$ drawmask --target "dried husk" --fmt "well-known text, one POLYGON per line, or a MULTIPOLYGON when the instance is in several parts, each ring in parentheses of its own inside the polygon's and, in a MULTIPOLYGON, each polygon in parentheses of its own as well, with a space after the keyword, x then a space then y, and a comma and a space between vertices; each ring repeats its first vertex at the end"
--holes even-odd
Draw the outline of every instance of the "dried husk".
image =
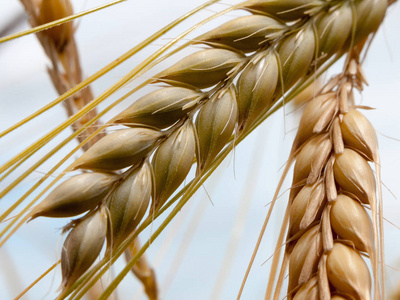
POLYGON ((324 61, 340 50, 344 45, 351 31, 353 21, 352 16, 352 12, 350 4, 344 1, 339 7, 335 6, 333 7, 317 21, 316 26, 317 30, 318 46, 318 50, 319 64, 322 64, 322 61, 324 61))
POLYGON ((92 172, 74 176, 68 179, 56 187, 39 205, 35 207, 32 213, 32 219, 40 216, 51 217, 72 217, 94 208, 107 196, 114 184, 119 178, 119 176, 108 173, 102 173, 92 172))
MULTIPOLYGON (((349 108, 349 101, 352 105, 353 92, 352 91, 352 83, 347 81, 341 87, 340 86, 338 100, 339 98, 339 110, 341 114, 344 114, 348 112, 349 108)), ((352 69, 352 67, 354 60, 351 60, 349 64, 349 69, 352 69)))
POLYGON ((226 46, 246 52, 252 52, 257 50, 268 42, 282 35, 285 30, 287 30, 287 26, 278 20, 267 16, 257 15, 250 15, 237 18, 227 22, 216 28, 194 39, 197 42, 206 42, 218 47, 224 47, 226 46))
POLYGON ((325 190, 323 182, 318 182, 312 185, 308 185, 304 186, 296 196, 292 203, 290 207, 289 228, 289 236, 293 236, 298 232, 305 229, 313 223, 316 220, 320 218, 322 212, 325 195, 325 190))
POLYGON ((63 291, 69 289, 81 275, 85 273, 97 258, 103 246, 107 231, 107 213, 105 208, 101 207, 100 209, 93 212, 77 222, 68 235, 64 243, 62 250, 61 261, 62 275, 63 279, 62 284, 63 291))
POLYGON ((292 149, 292 153, 298 150, 303 144, 306 141, 317 133, 321 132, 322 130, 326 129, 337 109, 337 105, 335 99, 335 93, 325 93, 317 96, 308 103, 303 113, 292 149))
POLYGON ((351 295, 353 299, 362 300, 367 300, 371 299, 371 279, 368 267, 358 252, 349 247, 339 243, 335 243, 332 251, 328 254, 327 263, 327 270, 330 283, 336 288, 338 292, 345 293, 351 295))
POLYGON ((220 151, 226 144, 233 133, 237 119, 237 110, 236 92, 234 87, 232 87, 217 94, 204 104, 204 105, 200 110, 196 120, 196 127, 199 143, 199 167, 201 170, 212 162, 220 151))
MULTIPOLYGON (((278 55, 279 55, 282 68, 282 82, 280 83, 283 87, 284 92, 288 91, 294 84, 308 72, 311 64, 315 56, 315 35, 311 25, 307 25, 298 31, 284 38, 278 49, 278 55)), ((278 87, 277 91, 280 95, 282 87, 278 87)))
POLYGON ((180 185, 183 182, 192 166, 196 150, 196 144, 193 125, 189 119, 185 124, 171 134, 160 146, 155 152, 152 162, 155 179, 155 192, 154 207, 156 210, 160 208, 171 195, 180 185))
POLYGON ((327 263, 327 254, 325 251, 319 261, 318 268, 318 272, 317 276, 318 278, 318 282, 319 300, 331 300, 331 294, 329 282, 327 272, 326 261, 327 263))
POLYGON ((334 150, 335 154, 342 154, 344 150, 344 145, 341 128, 340 129, 340 124, 339 117, 336 117, 333 122, 332 127, 332 137, 334 150))
POLYGON ((372 124, 368 120, 362 113, 355 109, 350 109, 343 117, 342 121, 340 125, 344 143, 349 147, 354 149, 365 155, 368 159, 372 161, 376 161, 378 153, 378 145, 376 133, 372 124))
POLYGON ((146 125, 162 129, 168 127, 187 115, 188 112, 195 108, 199 101, 206 97, 202 92, 191 89, 179 87, 166 87, 147 94, 136 101, 130 106, 115 117, 112 121, 116 123, 123 123, 128 126, 138 126, 146 125))
POLYGON ((314 276, 305 284, 297 291, 293 298, 293 300, 305 300, 303 299, 312 300, 318 300, 319 298, 318 280, 316 276, 314 276))
POLYGON ((333 247, 334 241, 332 230, 330 217, 331 203, 329 203, 329 204, 325 206, 323 211, 322 214, 320 223, 321 225, 321 230, 322 242, 324 253, 328 252, 329 250, 330 252, 333 247))
POLYGON ((152 175, 150 163, 146 162, 131 173, 124 180, 112 193, 107 204, 110 214, 110 221, 111 233, 109 237, 109 245, 118 246, 130 233, 134 231, 136 227, 142 219, 148 207, 152 191, 152 175))
POLYGON ((328 202, 330 202, 336 200, 337 196, 337 189, 335 179, 334 177, 333 166, 335 160, 335 156, 333 154, 328 161, 325 170, 325 179, 326 197, 328 202))
POLYGON ((296 158, 296 162, 294 167, 293 184, 294 185, 307 178, 307 184, 311 184, 315 183, 317 179, 321 176, 321 173, 328 159, 332 149, 332 143, 328 134, 322 134, 318 135, 306 143, 300 151, 296 158))
MULTIPOLYGON (((51 22, 62 18, 67 17, 73 14, 72 6, 69 0, 42 0, 40 6, 38 16, 38 20, 39 24, 43 24, 51 22)), ((50 40, 53 41, 56 48, 58 52, 63 52, 67 43, 72 39, 73 33, 72 22, 67 22, 45 30, 44 29, 43 34, 49 37, 50 40)))
POLYGON ((348 240, 352 242, 357 250, 371 253, 373 246, 373 239, 374 241, 372 222, 369 216, 360 203, 345 195, 338 195, 337 200, 332 203, 331 216, 331 224, 333 229, 339 236, 342 239, 348 240))
POLYGON ((157 142, 163 135, 163 133, 158 131, 146 128, 132 128, 130 129, 124 129, 108 134, 87 150, 82 156, 77 159, 73 165, 73 169, 110 170, 118 170, 132 165, 139 162, 151 151, 152 151, 157 142))
POLYGON ((199 88, 206 88, 212 86, 225 79, 230 71, 245 59, 244 55, 240 53, 224 49, 207 49, 205 50, 199 51, 184 58, 162 72, 155 76, 157 82, 165 82, 173 85, 182 86, 193 86, 199 88))
POLYGON ((284 0, 286 1, 278 0, 249 0, 251 1, 244 2, 242 6, 252 12, 260 12, 272 15, 280 19, 287 21, 293 21, 303 17, 317 10, 324 5, 324 1, 314 0, 284 0))
POLYGON ((359 154, 351 149, 345 148, 343 154, 337 156, 333 168, 336 181, 343 190, 350 193, 363 203, 366 204, 372 204, 375 200, 375 179, 371 168, 366 160, 359 154))
POLYGON ((245 129, 246 125, 251 124, 264 112, 270 108, 273 102, 273 96, 278 82, 279 72, 277 59, 275 53, 271 51, 267 51, 258 55, 251 61, 248 64, 238 79, 238 97, 239 119, 239 129, 245 129))
POLYGON ((318 265, 319 259, 322 253, 322 242, 320 233, 319 231, 321 226, 317 225, 310 229, 306 232, 302 236, 296 243, 290 255, 289 268, 289 280, 288 291, 291 292, 299 285, 306 283, 318 269, 318 265))

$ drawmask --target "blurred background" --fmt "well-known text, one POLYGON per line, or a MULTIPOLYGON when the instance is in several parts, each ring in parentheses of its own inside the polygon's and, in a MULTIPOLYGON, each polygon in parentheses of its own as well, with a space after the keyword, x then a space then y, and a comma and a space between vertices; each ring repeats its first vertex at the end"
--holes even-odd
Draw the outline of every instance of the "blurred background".
MULTIPOLYGON (((287 159, 299 117, 299 112, 289 105, 284 110, 278 111, 241 143, 204 185, 164 232, 151 246, 145 255, 155 270, 162 299, 232 299, 236 297, 242 279, 282 170, 287 159)), ((400 195, 399 175, 400 165, 400 10, 397 3, 389 8, 386 19, 373 42, 364 65, 369 85, 357 100, 361 105, 370 106, 377 109, 363 111, 377 130, 380 146, 384 203, 387 286, 389 293, 400 285, 400 204, 398 199, 400 195)), ((169 1, 154 0, 140 1, 128 1, 84 17, 74 22, 76 39, 84 75, 89 76, 170 22, 204 2, 200 0, 185 1, 181 0, 169 1)), ((46 68, 49 62, 35 36, 29 35, 0 45, 0 132, 50 102, 58 96, 50 81, 46 68)), ((59 259, 63 240, 60 229, 68 223, 67 219, 39 218, 25 225, 12 236, 0 250, 0 299, 12 299, 59 259)), ((242 299, 262 299, 264 294, 270 266, 269 259, 273 253, 287 199, 291 176, 289 175, 266 233, 246 286, 242 299)), ((14 132, 0 139, 0 164, 5 162, 67 118, 63 105, 58 105, 14 132)), ((183 31, 207 17, 240 1, 222 1, 195 15, 147 47, 132 58, 92 84, 94 94, 99 95, 145 58, 183 31)), ((21 196, 73 147, 77 145, 75 141, 66 146, 0 201, 0 213, 4 211, 21 196)), ((61 281, 61 269, 57 267, 26 294, 22 299, 54 299, 61 281)), ((0 0, 0 31, 15 19, 20 19, 10 33, 29 28, 20 3, 15 0, 0 0)), ((138 80, 131 83, 99 106, 99 111, 141 82, 190 52, 198 50, 202 46, 191 46, 183 52, 164 62, 138 80)), ((0 191, 73 131, 65 130, 0 184, 0 191)), ((141 286, 130 273, 117 290, 118 299, 145 299, 141 286)), ((180 44, 228 20, 246 14, 240 11, 234 11, 211 22, 187 37, 180 44)), ((155 87, 148 87, 128 99, 105 116, 104 121, 155 87)), ((98 0, 72 1, 75 13, 107 2, 98 0)), ((125 261, 121 258, 103 280, 108 282, 123 268, 125 261)), ((144 243, 161 222, 157 221, 154 226, 140 236, 144 243)), ((342 60, 329 71, 327 78, 341 71, 342 60)), ((6 226, 5 222, 0 225, 1 230, 6 226)), ((76 158, 77 153, 65 166, 76 158)))

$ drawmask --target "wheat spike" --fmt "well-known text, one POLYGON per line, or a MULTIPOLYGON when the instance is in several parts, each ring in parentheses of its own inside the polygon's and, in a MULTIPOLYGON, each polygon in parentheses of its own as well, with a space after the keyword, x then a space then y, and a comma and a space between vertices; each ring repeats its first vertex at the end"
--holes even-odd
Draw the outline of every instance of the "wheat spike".
MULTIPOLYGON (((296 299, 308 293, 316 295, 321 299, 331 299, 335 293, 354 299, 372 299, 371 276, 361 254, 366 253, 371 260, 374 283, 374 299, 384 299, 384 287, 380 286, 380 279, 378 271, 378 256, 381 251, 378 246, 376 184, 374 175, 368 163, 368 159, 378 158, 376 136, 373 126, 357 111, 353 107, 353 103, 343 106, 342 91, 353 93, 354 86, 360 88, 356 73, 351 72, 353 62, 358 64, 357 59, 351 57, 347 71, 336 82, 336 87, 328 83, 322 93, 309 103, 303 114, 301 124, 292 148, 300 150, 291 151, 296 159, 293 178, 293 187, 290 194, 289 205, 291 212, 289 220, 289 229, 285 254, 290 257, 289 274, 288 299, 296 299), (328 99, 335 102, 333 113, 329 112, 330 121, 326 121, 315 131, 315 120, 320 120, 328 99), (372 212, 372 220, 364 208, 361 204, 369 205, 372 212), (314 129, 312 133, 304 124, 310 124, 314 129), (316 284, 313 274, 317 274, 318 284, 316 284), (344 111, 339 108, 348 106, 349 110, 344 111), (303 187, 296 187, 303 182, 307 185, 303 187), (315 189, 320 186, 321 194, 315 189)), ((348 101, 354 97, 346 95, 345 100, 348 101)))
MULTIPOLYGON (((84 174, 75 176, 56 187, 33 211, 31 216, 68 217, 87 212, 85 216, 71 223, 62 254, 63 276, 63 290, 60 298, 86 290, 83 274, 88 271, 98 255, 106 237, 109 246, 104 259, 93 270, 98 273, 107 260, 114 260, 130 246, 138 234, 165 210, 194 191, 194 186, 211 173, 224 155, 251 132, 273 109, 284 104, 285 96, 294 91, 320 71, 320 67, 349 52, 345 71, 322 88, 306 107, 292 148, 290 161, 296 160, 287 214, 289 227, 286 242, 284 264, 289 263, 289 282, 287 291, 288 299, 352 297, 358 299, 372 299, 370 275, 360 253, 367 254, 371 260, 375 298, 384 298, 384 288, 380 286, 378 263, 382 250, 378 245, 376 180, 368 161, 379 163, 376 135, 371 124, 358 112, 353 95, 354 89, 362 89, 365 81, 356 47, 362 48, 367 37, 376 31, 385 14, 387 4, 385 0, 330 1, 314 0, 250 0, 230 8, 249 11, 251 15, 236 18, 194 39, 187 44, 203 44, 206 48, 181 59, 173 65, 153 76, 142 85, 157 84, 163 87, 140 98, 108 122, 106 126, 120 126, 109 135, 95 134, 90 146, 67 170, 86 170, 84 174), (68 291, 77 281, 78 291, 68 291), (364 207, 371 207, 372 221, 364 207), (347 263, 340 262, 339 256, 344 256, 347 263), (351 210, 353 219, 344 214, 351 210), (192 169, 198 170, 194 175, 189 175, 192 169)), ((59 73, 56 68, 48 71, 60 94, 82 81, 81 72, 73 73, 72 65, 77 65, 71 23, 66 23, 39 34, 50 58, 64 57, 62 64, 65 73, 59 73), (71 79, 65 87, 60 83, 62 75, 71 79)), ((56 3, 58 15, 48 1, 44 0, 34 22, 42 23, 73 13, 66 7, 56 3)), ((91 98, 82 90, 78 95, 85 105, 91 98)), ((74 127, 89 129, 90 117, 74 127)), ((132 262, 143 253, 132 249, 132 262)), ((103 299, 116 286, 112 285, 104 294, 103 299)))

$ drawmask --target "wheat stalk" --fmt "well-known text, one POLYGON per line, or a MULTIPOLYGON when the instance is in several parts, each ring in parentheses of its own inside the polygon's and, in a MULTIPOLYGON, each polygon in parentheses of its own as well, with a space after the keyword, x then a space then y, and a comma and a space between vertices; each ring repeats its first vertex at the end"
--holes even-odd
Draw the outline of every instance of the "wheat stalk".
MULTIPOLYGON (((291 1, 288 7, 275 2, 249 1, 235 7, 250 10, 254 15, 234 20, 194 39, 193 43, 203 43, 212 47, 191 55, 153 77, 149 82, 169 84, 173 87, 164 87, 141 98, 130 107, 112 119, 108 124, 120 123, 132 128, 117 131, 101 139, 68 168, 90 170, 86 177, 106 176, 108 180, 105 187, 96 180, 92 181, 93 190, 88 190, 88 195, 79 194, 79 187, 71 181, 82 182, 78 175, 61 184, 29 215, 35 217, 42 215, 58 217, 61 205, 64 214, 64 202, 71 207, 68 216, 76 215, 89 210, 88 214, 67 228, 72 228, 65 243, 63 261, 77 260, 79 267, 64 267, 64 296, 71 292, 75 282, 89 267, 87 252, 99 253, 106 235, 102 229, 90 236, 99 235, 97 239, 84 240, 85 233, 93 217, 98 224, 109 218, 111 229, 108 234, 108 253, 113 255, 112 261, 119 256, 140 231, 177 199, 169 200, 187 176, 196 158, 197 171, 192 183, 176 197, 183 195, 167 223, 188 199, 200 182, 206 178, 237 141, 241 141, 271 110, 284 93, 300 80, 312 77, 312 73, 332 56, 346 52, 377 29, 383 17, 386 6, 382 0, 370 22, 360 22, 370 15, 375 2, 362 0, 353 4, 311 1, 306 5, 300 1, 291 1), (84 250, 76 252, 69 246, 76 237, 85 246, 84 250), (152 203, 149 216, 135 232, 134 231, 146 211, 151 195, 152 203), (81 202, 82 198, 88 199, 88 204, 82 208, 76 206, 76 201, 81 202), (67 198, 55 202, 56 193, 64 194, 67 198), (121 209, 132 200, 132 211, 121 209), (132 186, 138 195, 137 199, 131 196, 132 186), (113 172, 126 168, 121 175, 113 172), (361 12, 361 16, 353 17, 355 12, 361 12), (234 129, 237 140, 232 139, 234 129), (114 210, 112 204, 120 202, 114 210)), ((320 177, 324 164, 333 160, 328 158, 332 145, 341 148, 327 135, 322 135, 309 144, 326 154, 316 161, 317 170, 307 171, 308 166, 304 166, 294 185, 308 176, 311 186, 320 177)), ((317 124, 320 132, 329 124, 337 136, 341 131, 338 121, 331 122, 338 112, 334 111, 317 124)), ((127 268, 131 268, 145 250, 146 246, 128 263, 127 268)), ((295 153, 310 136, 303 136, 294 148, 295 153)), ((88 276, 94 274, 108 261, 107 256, 88 276)), ((105 298, 116 287, 114 283, 101 297, 105 298)), ((74 295, 78 298, 86 288, 81 285, 74 295)), ((298 282, 291 287, 296 290, 302 282, 298 282)), ((332 249, 324 244, 325 253, 332 249)), ((342 106, 347 102, 338 100, 342 106)), ((315 279, 309 284, 315 286, 315 279)), ((326 259, 329 266, 330 255, 326 259)), ((341 114, 347 110, 342 107, 341 114)))

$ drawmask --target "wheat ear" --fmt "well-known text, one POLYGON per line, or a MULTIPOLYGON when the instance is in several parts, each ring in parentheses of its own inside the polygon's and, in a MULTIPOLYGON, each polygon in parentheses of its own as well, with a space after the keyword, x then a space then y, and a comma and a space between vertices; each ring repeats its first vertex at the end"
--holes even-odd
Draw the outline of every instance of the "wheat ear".
MULTIPOLYGON (((340 297, 355 299, 371 299, 371 275, 361 255, 367 255, 371 260, 374 282, 374 299, 384 299, 384 283, 380 277, 378 267, 382 250, 378 243, 378 231, 376 189, 375 177, 367 161, 379 162, 377 139, 374 129, 365 117, 358 111, 354 102, 353 89, 361 91, 366 81, 355 52, 351 52, 345 72, 331 80, 307 106, 304 111, 292 150, 292 155, 296 160, 288 207, 290 213, 284 262, 289 264, 289 280, 287 294, 288 299, 299 299, 310 298, 328 299, 340 297), (365 209, 370 207, 372 214, 372 220, 365 209)), ((281 270, 277 292, 281 287, 283 273, 281 270)))
MULTIPOLYGON (((115 222, 111 222, 109 249, 115 249, 121 246, 110 241, 116 240, 125 241, 131 237, 149 202, 149 190, 151 190, 152 201, 150 213, 155 214, 164 208, 166 203, 186 178, 196 157, 197 177, 204 176, 214 163, 216 157, 230 141, 236 127, 236 135, 245 136, 252 128, 286 92, 299 80, 309 76, 325 61, 336 54, 346 52, 353 44, 366 38, 369 34, 377 29, 385 13, 386 2, 380 1, 378 11, 374 1, 360 0, 352 6, 347 2, 339 3, 320 1, 292 1, 283 4, 276 1, 249 1, 237 6, 253 13, 257 17, 239 21, 246 22, 249 32, 238 30, 232 22, 194 40, 212 47, 190 55, 154 77, 153 82, 169 84, 173 87, 160 88, 161 99, 150 95, 144 97, 157 100, 140 100, 130 108, 114 118, 113 122, 123 124, 131 128, 120 130, 102 138, 73 164, 72 168, 90 170, 89 174, 111 173, 117 170, 125 169, 118 178, 107 186, 109 193, 91 207, 78 224, 87 224, 87 219, 108 209, 115 222), (120 205, 114 212, 112 208, 115 200, 125 204, 132 200, 138 208, 134 211, 121 211, 120 205), (374 19, 369 22, 362 22, 361 17, 350 20, 353 10, 369 16, 374 9, 374 19), (134 185, 136 193, 145 195, 140 199, 132 198, 130 192, 134 185), (353 26, 353 31, 348 28, 337 30, 344 20, 353 26), (339 11, 338 20, 330 20, 331 11, 339 11), (153 115, 163 113, 162 121, 153 115), (256 32, 264 31, 261 41, 256 32), (123 220, 136 220, 132 224, 123 220), (322 39, 324 47, 318 47, 322 39)), ((78 269, 69 268, 64 275, 64 293, 77 279, 77 274, 83 274, 88 267, 86 264, 78 269)), ((315 138, 312 147, 322 141, 324 155, 328 155, 331 144, 328 134, 315 138)), ((85 257, 85 252, 75 254, 66 244, 65 261, 70 254, 78 261, 85 257)), ((89 243, 85 251, 92 248, 97 250, 102 242, 100 238, 89 243)), ((45 215, 40 203, 33 211, 34 216, 45 215)), ((80 237, 74 230, 79 232, 88 226, 73 227, 70 235, 80 237)), ((56 208, 46 210, 46 216, 57 217, 56 208)), ((318 170, 313 170, 310 181, 318 179, 318 170)), ((326 158, 322 155, 316 164, 325 163, 326 158)), ((57 188, 43 202, 50 202, 57 188)), ((99 193, 98 188, 92 193, 99 193)), ((109 293, 109 288, 102 297, 109 293)), ((77 210, 73 214, 82 213, 77 210)))

